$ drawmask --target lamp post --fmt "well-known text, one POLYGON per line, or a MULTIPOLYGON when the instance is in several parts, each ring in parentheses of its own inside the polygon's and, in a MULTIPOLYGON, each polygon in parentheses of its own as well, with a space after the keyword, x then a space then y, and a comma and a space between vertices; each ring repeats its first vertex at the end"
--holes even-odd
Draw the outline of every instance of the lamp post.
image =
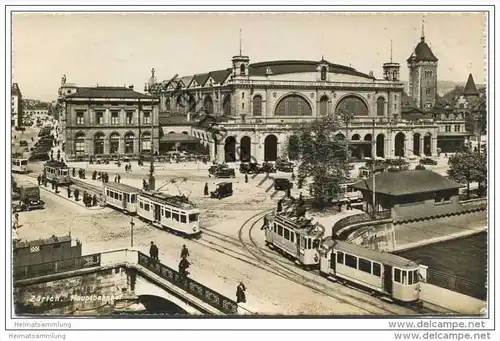
POLYGON ((376 202, 375 185, 375 170, 376 150, 375 129, 375 118, 373 118, 372 121, 372 140, 371 147, 372 165, 372 213, 374 218, 376 214, 376 205, 375 200, 376 202))
POLYGON ((345 142, 346 140, 346 161, 348 164, 349 160, 349 143, 348 134, 349 124, 352 119, 354 115, 351 113, 347 113, 349 112, 342 111, 341 114, 342 119, 345 125, 346 131, 345 142))
POLYGON ((135 222, 134 224, 133 219, 132 217, 130 222, 131 230, 131 236, 130 245, 132 249, 133 247, 133 238, 134 228, 135 222))

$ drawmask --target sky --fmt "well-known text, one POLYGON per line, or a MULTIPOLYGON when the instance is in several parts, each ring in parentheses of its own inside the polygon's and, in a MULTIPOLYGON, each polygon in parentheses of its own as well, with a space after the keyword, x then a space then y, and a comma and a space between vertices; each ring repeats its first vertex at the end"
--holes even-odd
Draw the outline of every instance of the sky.
POLYGON ((382 77, 382 64, 389 61, 392 41, 393 61, 401 63, 401 80, 408 80, 407 59, 420 39, 424 19, 426 40, 439 60, 438 80, 465 82, 471 72, 477 84, 485 84, 485 69, 487 18, 483 13, 331 13, 75 13, 69 14, 37 13, 18 13, 12 15, 12 81, 19 84, 23 97, 48 101, 55 100, 62 76, 66 74, 67 82, 83 86, 107 85, 126 86, 132 85, 142 92, 153 67, 159 80, 171 79, 175 74, 183 76, 231 67, 231 57, 239 54, 241 28, 242 55, 250 56, 250 62, 297 59, 302 60, 319 60, 323 57, 333 63, 347 65, 365 73, 372 71, 377 78, 382 77))

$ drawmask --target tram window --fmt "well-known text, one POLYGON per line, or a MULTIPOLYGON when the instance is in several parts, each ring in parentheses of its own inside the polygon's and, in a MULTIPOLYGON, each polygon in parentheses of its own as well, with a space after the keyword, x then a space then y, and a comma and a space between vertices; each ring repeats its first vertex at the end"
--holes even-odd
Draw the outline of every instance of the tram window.
POLYGON ((28 161, 26 160, 21 160, 21 165, 28 165, 28 161))
POLYGON ((130 202, 130 198, 129 194, 124 194, 125 200, 126 202, 130 202))
POLYGON ((139 205, 142 210, 143 208, 143 202, 141 201, 139 201, 139 205))
POLYGON ((198 214, 190 214, 189 217, 189 222, 194 222, 198 221, 198 214))
POLYGON ((358 269, 362 271, 371 274, 371 261, 361 258, 359 258, 359 262, 358 269))
POLYGON ((283 227, 282 226, 278 226, 278 234, 279 236, 283 236, 283 227))
POLYGON ((340 264, 344 264, 344 253, 339 251, 337 253, 337 263, 340 264))
POLYGON ((292 243, 296 241, 294 241, 295 237, 295 234, 296 233, 292 232, 290 234, 290 240, 292 243))
POLYGON ((345 256, 345 265, 356 269, 357 267, 357 258, 354 256, 347 254, 345 256))
POLYGON ((118 200, 122 201, 120 200, 122 200, 122 196, 120 193, 118 196, 118 200))
POLYGON ((106 194, 109 198, 110 194, 110 191, 108 190, 106 190, 106 194))
POLYGON ((180 215, 180 219, 181 223, 186 223, 186 215, 180 215))
POLYGON ((300 236, 300 245, 302 249, 305 249, 305 238, 302 236, 300 236))
POLYGON ((402 270, 401 273, 402 271, 402 279, 401 283, 404 284, 408 284, 407 281, 407 271, 402 270))
POLYGON ((414 280, 414 284, 418 283, 420 279, 420 275, 419 270, 414 270, 414 274, 413 278, 414 280))
POLYGON ((165 210, 165 217, 167 218, 171 218, 171 211, 167 210, 165 210))
POLYGON ((319 247, 319 243, 320 241, 316 239, 314 240, 313 241, 312 248, 315 249, 317 249, 319 247))
POLYGON ((273 229, 274 233, 277 233, 277 227, 276 223, 273 223, 273 229))
POLYGON ((150 205, 149 204, 145 204, 144 207, 145 210, 148 211, 149 211, 149 207, 150 205))
POLYGON ((284 238, 288 240, 289 238, 289 230, 285 228, 284 231, 284 238))
POLYGON ((411 271, 406 272, 408 273, 408 284, 411 285, 413 284, 413 272, 411 271))
POLYGON ((137 195, 133 194, 131 196, 131 201, 129 202, 133 203, 136 203, 136 196, 137 195))
POLYGON ((380 277, 381 273, 381 268, 380 264, 376 263, 372 263, 373 265, 373 275, 378 276, 380 277))
POLYGON ((394 269, 394 281, 400 283, 401 283, 401 270, 397 269, 394 269))
POLYGON ((172 213, 172 219, 178 221, 179 221, 179 214, 175 213, 172 213))
POLYGON ((307 240, 307 249, 311 249, 312 243, 311 244, 311 240, 309 237, 307 240))

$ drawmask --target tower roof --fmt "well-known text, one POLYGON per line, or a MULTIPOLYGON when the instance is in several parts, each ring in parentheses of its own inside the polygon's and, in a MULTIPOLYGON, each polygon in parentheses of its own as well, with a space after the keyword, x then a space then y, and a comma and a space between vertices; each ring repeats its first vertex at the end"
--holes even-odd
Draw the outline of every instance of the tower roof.
POLYGON ((463 92, 463 95, 468 96, 478 96, 479 94, 479 92, 476 87, 472 74, 469 74, 467 82, 463 92))
POLYGON ((416 46, 414 51, 411 56, 407 59, 407 62, 416 61, 416 62, 423 61, 437 62, 438 60, 428 45, 425 41, 425 37, 422 37, 420 42, 416 46))

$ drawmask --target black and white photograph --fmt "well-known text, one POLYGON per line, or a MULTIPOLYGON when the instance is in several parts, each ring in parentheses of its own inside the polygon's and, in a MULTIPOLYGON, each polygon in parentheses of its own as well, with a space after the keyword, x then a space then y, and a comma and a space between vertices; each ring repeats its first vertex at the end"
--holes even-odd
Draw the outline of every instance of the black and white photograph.
MULTIPOLYGON (((10 143, 10 159, 6 156, 6 273, 6 315, 15 330, 47 322, 46 334, 52 329, 91 328, 89 323, 100 323, 100 328, 151 328, 148 323, 158 323, 159 328, 294 328, 313 318, 325 328, 386 328, 399 330, 379 339, 419 339, 421 334, 405 336, 404 329, 424 331, 427 327, 386 321, 435 321, 466 318, 463 326, 443 325, 452 334, 461 328, 471 333, 454 339, 488 340, 494 334, 484 332, 493 311, 492 223, 488 198, 493 197, 488 156, 494 137, 490 49, 491 11, 454 8, 403 10, 300 10, 175 10, 80 9, 76 6, 70 10, 7 8, 6 41, 11 51, 6 64, 6 94, 12 98, 5 133, 10 143)), ((59 330, 49 337, 65 339, 59 330)), ((447 333, 434 335, 438 340, 451 336, 447 333)))

